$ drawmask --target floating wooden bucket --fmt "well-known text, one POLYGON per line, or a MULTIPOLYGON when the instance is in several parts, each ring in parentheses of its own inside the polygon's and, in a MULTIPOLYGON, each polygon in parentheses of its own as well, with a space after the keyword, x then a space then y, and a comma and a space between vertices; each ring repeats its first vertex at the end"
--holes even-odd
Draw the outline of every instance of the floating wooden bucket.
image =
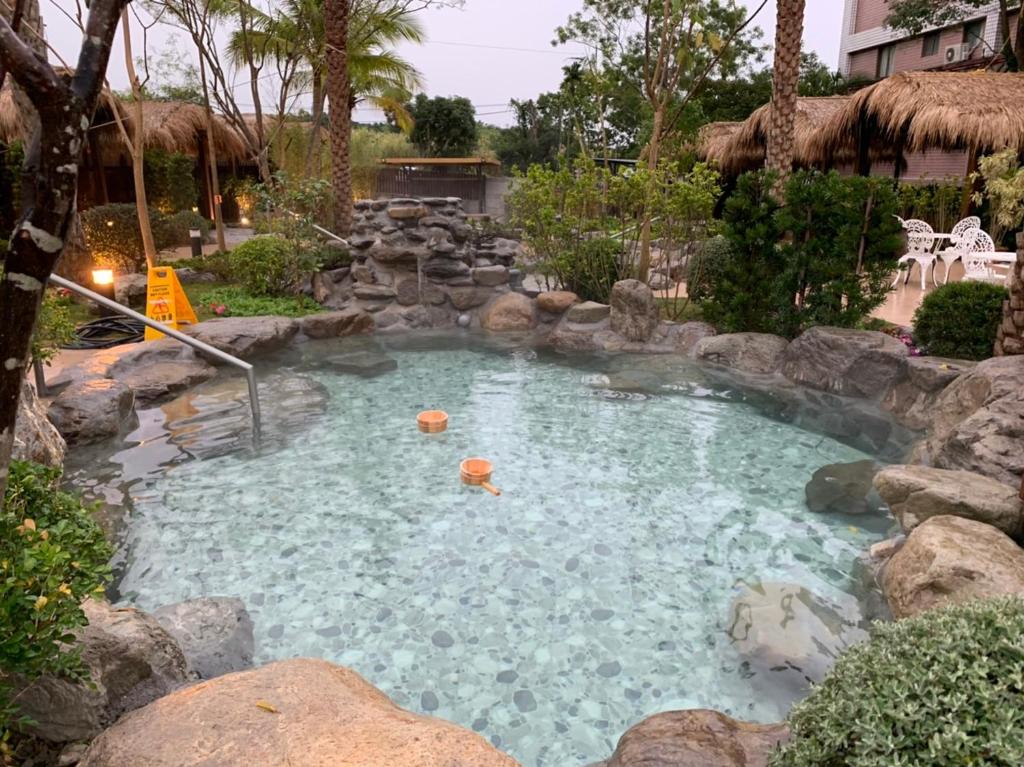
POLYGON ((443 411, 437 410, 420 412, 417 418, 417 423, 420 431, 424 433, 438 433, 446 431, 448 424, 448 414, 443 411))
POLYGON ((496 496, 500 496, 502 492, 490 483, 493 470, 491 462, 480 458, 464 459, 460 465, 460 473, 463 483, 468 485, 479 486, 496 496))

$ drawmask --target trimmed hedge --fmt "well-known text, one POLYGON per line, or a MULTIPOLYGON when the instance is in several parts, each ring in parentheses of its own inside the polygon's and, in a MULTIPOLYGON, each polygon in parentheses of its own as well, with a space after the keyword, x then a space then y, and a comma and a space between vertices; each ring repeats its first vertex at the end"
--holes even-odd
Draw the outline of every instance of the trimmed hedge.
POLYGON ((881 765, 940 767, 995 765, 1014 767, 1024 764, 1024 600, 1011 597, 975 602, 930 611, 891 624, 876 624, 870 640, 854 647, 842 656, 823 683, 790 713, 791 741, 773 753, 769 767, 877 767, 881 765))
MULTIPOLYGON (((82 212, 81 219, 87 242, 95 261, 122 272, 140 272, 145 270, 146 261, 136 206, 132 203, 119 203, 93 207, 82 212)), ((149 211, 152 231, 157 250, 185 246, 190 242, 189 229, 200 229, 205 239, 210 230, 210 223, 200 215, 191 211, 181 211, 167 217, 151 207, 149 211)))
POLYGON ((1006 288, 989 283, 964 281, 941 286, 925 298, 914 317, 915 340, 929 355, 974 360, 981 360, 992 356, 999 325, 1002 319, 1003 305, 1009 296, 1006 288))

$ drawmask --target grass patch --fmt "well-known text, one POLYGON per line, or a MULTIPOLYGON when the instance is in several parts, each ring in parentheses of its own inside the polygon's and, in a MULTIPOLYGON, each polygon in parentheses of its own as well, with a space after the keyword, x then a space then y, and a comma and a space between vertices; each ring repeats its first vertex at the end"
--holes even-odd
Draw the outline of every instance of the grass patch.
POLYGON ((704 316, 702 305, 698 302, 692 300, 688 301, 684 298, 656 298, 662 320, 681 323, 695 321, 704 321, 704 316))
POLYGON ((245 317, 250 316, 273 315, 297 318, 324 311, 324 307, 308 297, 301 295, 281 297, 261 296, 253 295, 240 286, 232 284, 200 283, 186 286, 185 290, 200 321, 220 316, 245 317))

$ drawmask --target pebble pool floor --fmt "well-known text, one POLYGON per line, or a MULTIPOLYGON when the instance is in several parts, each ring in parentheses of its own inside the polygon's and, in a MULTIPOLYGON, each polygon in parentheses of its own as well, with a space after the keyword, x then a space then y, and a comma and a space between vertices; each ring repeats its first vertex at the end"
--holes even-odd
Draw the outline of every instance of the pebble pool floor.
MULTIPOLYGON (((178 463, 150 477, 135 494, 135 509, 125 537, 120 595, 147 609, 198 596, 230 595, 243 598, 255 622, 258 661, 317 656, 354 668, 401 706, 447 719, 477 731, 527 766, 582 765, 609 757, 624 730, 654 712, 709 706, 749 720, 775 721, 787 713, 776 703, 754 695, 725 632, 730 602, 740 583, 770 580, 798 583, 827 598, 850 600, 852 560, 878 535, 806 511, 802 491, 812 472, 824 464, 864 459, 856 449, 776 420, 677 373, 665 391, 625 393, 607 388, 614 375, 537 356, 532 350, 454 348, 427 352, 389 350, 399 369, 370 379, 315 369, 307 373, 330 393, 324 414, 308 420, 285 444, 178 463), (493 460, 501 498, 460 485, 458 463, 475 454, 493 460), (414 416, 426 408, 442 408, 452 416, 448 433, 420 435, 414 416)), ((629 360, 619 359, 620 372, 631 374, 629 360)))

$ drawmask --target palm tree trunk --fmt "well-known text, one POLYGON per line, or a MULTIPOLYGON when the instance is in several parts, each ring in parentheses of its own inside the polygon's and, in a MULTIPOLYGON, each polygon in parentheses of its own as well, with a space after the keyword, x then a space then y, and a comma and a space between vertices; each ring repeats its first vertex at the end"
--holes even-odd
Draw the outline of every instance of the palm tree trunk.
POLYGON ((804 20, 805 0, 778 0, 776 40, 775 46, 771 119, 767 147, 766 168, 778 174, 774 189, 776 196, 780 197, 785 183, 792 169, 794 150, 795 119, 797 110, 802 36, 804 20))
POLYGON ((327 54, 327 77, 326 88, 330 109, 331 170, 334 199, 334 231, 340 236, 345 237, 351 232, 353 215, 350 147, 351 143, 351 91, 348 70, 347 49, 350 5, 349 0, 325 0, 325 23, 327 54))

